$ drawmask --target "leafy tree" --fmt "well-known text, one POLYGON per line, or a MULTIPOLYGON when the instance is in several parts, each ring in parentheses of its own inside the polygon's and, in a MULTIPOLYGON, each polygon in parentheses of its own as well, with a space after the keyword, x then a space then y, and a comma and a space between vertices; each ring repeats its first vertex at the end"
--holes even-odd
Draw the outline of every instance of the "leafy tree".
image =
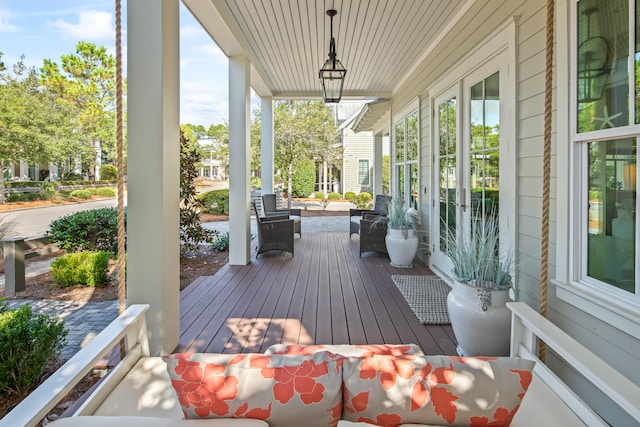
MULTIPOLYGON (((7 72, 4 68, 0 75, 0 162, 16 163, 22 160, 32 162, 48 161, 54 146, 67 135, 67 112, 49 94, 40 87, 37 73, 35 69, 29 69, 25 66, 22 58, 13 68, 13 73, 7 72)), ((4 166, 0 171, 0 203, 4 203, 4 166)))
POLYGON ((76 53, 61 56, 61 65, 49 59, 45 59, 41 72, 41 82, 50 92, 56 95, 64 106, 73 112, 74 134, 76 138, 58 146, 55 154, 61 159, 81 154, 83 163, 83 167, 89 171, 90 178, 94 176, 95 151, 99 146, 109 159, 115 160, 115 98, 116 94, 115 79, 115 58, 108 54, 105 47, 82 41, 76 44, 76 53))
MULTIPOLYGON (((314 192, 316 178, 316 163, 311 159, 306 159, 301 162, 299 167, 295 169, 291 182, 292 189, 291 196, 294 197, 307 197, 314 192)), ((324 193, 322 193, 322 197, 324 197, 324 193)))
MULTIPOLYGON (((286 171, 288 194, 292 194, 292 179, 295 172, 305 159, 325 160, 331 152, 331 146, 336 140, 336 127, 332 109, 321 101, 281 101, 275 104, 274 113, 274 134, 276 166, 286 171)), ((288 198, 288 208, 291 203, 291 198, 288 198)))
POLYGON ((180 136, 180 235, 182 242, 182 253, 185 254, 196 250, 199 244, 204 242, 211 243, 217 234, 217 231, 208 230, 202 227, 199 218, 200 211, 203 207, 203 203, 201 199, 197 197, 195 182, 197 175, 197 170, 196 165, 201 158, 199 147, 195 139, 189 140, 181 129, 180 136))

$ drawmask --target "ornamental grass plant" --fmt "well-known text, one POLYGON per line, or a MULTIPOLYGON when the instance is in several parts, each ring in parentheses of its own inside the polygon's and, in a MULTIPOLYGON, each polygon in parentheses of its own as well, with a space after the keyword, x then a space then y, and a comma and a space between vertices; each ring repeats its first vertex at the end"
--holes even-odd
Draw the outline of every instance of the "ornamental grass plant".
POLYGON ((509 289, 512 285, 512 272, 514 259, 512 250, 500 257, 499 248, 499 229, 497 216, 492 213, 485 217, 481 214, 475 215, 474 223, 469 237, 453 232, 449 230, 447 237, 448 255, 453 264, 453 272, 458 279, 476 287, 499 289, 509 289))

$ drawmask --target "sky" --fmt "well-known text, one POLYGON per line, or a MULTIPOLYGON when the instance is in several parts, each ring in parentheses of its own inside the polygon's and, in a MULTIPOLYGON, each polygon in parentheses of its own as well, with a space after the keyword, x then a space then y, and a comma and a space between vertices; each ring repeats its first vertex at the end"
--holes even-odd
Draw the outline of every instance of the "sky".
MULTIPOLYGON (((12 67, 24 55, 25 64, 39 69, 43 64, 43 59, 47 58, 59 63, 61 56, 75 53, 75 46, 80 41, 91 42, 105 47, 115 58, 115 0, 0 0, 0 52, 3 52, 2 60, 7 68, 12 67)), ((180 90, 180 122, 208 126, 228 121, 228 59, 200 26, 187 9, 180 2, 180 71, 181 75, 180 90)), ((122 1, 123 21, 123 61, 126 69, 126 1, 122 1)), ((260 104, 253 93, 252 109, 260 104)))

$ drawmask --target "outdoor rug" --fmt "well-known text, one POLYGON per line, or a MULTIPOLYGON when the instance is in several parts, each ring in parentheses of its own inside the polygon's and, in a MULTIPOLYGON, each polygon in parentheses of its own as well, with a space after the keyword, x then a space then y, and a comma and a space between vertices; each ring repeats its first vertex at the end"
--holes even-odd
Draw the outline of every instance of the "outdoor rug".
POLYGON ((393 275, 392 279, 394 283, 403 295, 411 309, 422 324, 432 324, 437 325, 450 324, 449 314, 447 308, 447 295, 451 288, 442 280, 436 276, 414 275, 393 275))

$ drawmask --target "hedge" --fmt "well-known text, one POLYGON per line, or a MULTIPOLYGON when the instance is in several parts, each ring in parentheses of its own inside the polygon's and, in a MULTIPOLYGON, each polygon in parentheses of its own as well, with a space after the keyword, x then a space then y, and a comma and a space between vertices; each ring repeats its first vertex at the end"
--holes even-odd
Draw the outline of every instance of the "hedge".
POLYGON ((64 287, 82 285, 87 285, 93 287, 98 287, 104 285, 107 281, 108 262, 110 257, 110 253, 105 251, 85 251, 81 252, 69 253, 56 258, 51 265, 51 272, 53 280, 56 284, 64 287))

